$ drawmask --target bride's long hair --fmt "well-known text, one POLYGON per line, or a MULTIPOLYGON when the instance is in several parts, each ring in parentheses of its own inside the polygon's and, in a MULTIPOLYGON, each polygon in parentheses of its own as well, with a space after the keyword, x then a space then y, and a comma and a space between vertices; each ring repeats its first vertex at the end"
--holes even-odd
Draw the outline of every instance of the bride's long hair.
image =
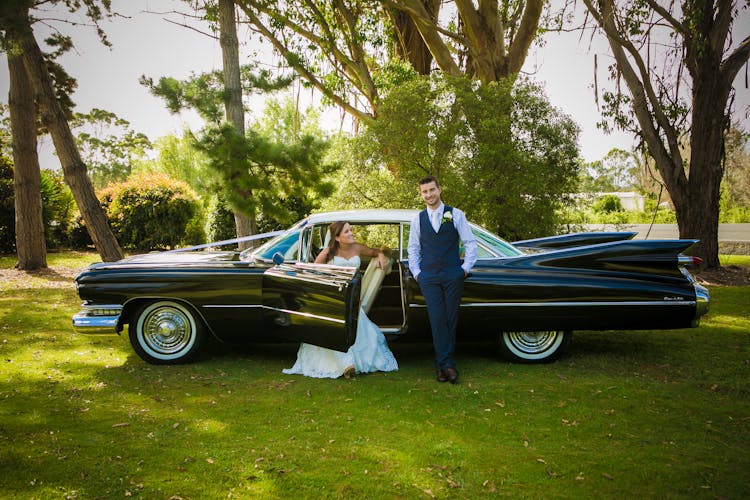
POLYGON ((328 260, 332 260, 334 256, 338 253, 340 247, 339 243, 336 239, 341 233, 346 224, 350 224, 346 221, 337 221, 330 224, 329 229, 330 239, 328 245, 328 260))

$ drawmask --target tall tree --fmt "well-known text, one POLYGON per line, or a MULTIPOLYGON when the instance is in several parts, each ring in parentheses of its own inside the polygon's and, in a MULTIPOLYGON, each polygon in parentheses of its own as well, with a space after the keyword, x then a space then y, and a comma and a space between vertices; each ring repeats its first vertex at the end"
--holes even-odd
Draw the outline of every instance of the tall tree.
MULTIPOLYGON (((104 261, 114 261, 122 258, 122 252, 109 226, 107 218, 96 196, 70 129, 67 116, 56 94, 49 67, 37 42, 32 29, 33 19, 30 15, 30 9, 36 3, 29 0, 10 0, 2 3, 0 7, 0 30, 2 30, 5 47, 17 53, 21 59, 35 96, 35 100, 41 114, 41 125, 51 134, 55 148, 62 165, 66 181, 71 189, 92 240, 104 261)), ((101 17, 101 9, 95 0, 84 0, 89 17, 95 22, 101 17)), ((102 1, 105 9, 109 9, 109 1, 102 1)), ((70 8, 77 8, 81 5, 76 1, 70 8)))
POLYGON ((583 0, 588 11, 607 37, 616 63, 611 69, 612 78, 624 80, 630 95, 629 99, 619 92, 605 94, 606 110, 620 127, 637 131, 654 159, 674 204, 681 238, 701 239, 694 251, 708 267, 718 267, 718 229, 720 188, 723 175, 724 136, 730 125, 733 82, 738 72, 750 56, 750 36, 733 44, 732 29, 738 17, 747 12, 747 4, 738 7, 736 0, 686 0, 679 4, 654 0, 633 0, 617 3, 613 0, 583 0), (659 56, 663 59, 658 66, 654 62, 659 56))
MULTIPOLYGON (((218 7, 220 42, 222 53, 223 75, 225 90, 225 98, 224 103, 227 122, 232 125, 240 136, 245 136, 244 109, 242 98, 241 73, 239 57, 239 45, 237 32, 234 0, 219 0, 218 7)), ((256 234, 257 228, 254 214, 247 215, 236 209, 234 214, 238 237, 256 234)), ((243 250, 251 246, 253 242, 240 242, 240 249, 243 250)))
POLYGON ((10 113, 14 164, 15 223, 16 252, 18 257, 17 268, 24 270, 32 270, 47 267, 46 256, 46 248, 42 215, 41 178, 37 150, 37 138, 36 113, 33 94, 21 56, 14 51, 10 51, 7 55, 9 75, 9 109, 10 113))

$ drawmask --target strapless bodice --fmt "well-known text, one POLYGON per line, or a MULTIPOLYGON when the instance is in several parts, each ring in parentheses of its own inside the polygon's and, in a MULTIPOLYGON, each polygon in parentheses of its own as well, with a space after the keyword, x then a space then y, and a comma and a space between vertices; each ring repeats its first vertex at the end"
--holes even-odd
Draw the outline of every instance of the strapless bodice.
POLYGON ((337 255, 332 258, 331 265, 354 267, 360 267, 361 261, 359 255, 355 255, 348 259, 337 255))

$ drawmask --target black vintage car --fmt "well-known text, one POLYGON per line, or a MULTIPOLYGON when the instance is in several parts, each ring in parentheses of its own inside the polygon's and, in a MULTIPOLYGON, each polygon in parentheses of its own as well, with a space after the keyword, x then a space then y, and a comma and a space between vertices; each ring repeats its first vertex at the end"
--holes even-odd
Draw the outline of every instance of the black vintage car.
MULTIPOLYGON (((431 341, 424 299, 409 272, 406 249, 413 210, 363 210, 314 214, 273 237, 257 249, 240 253, 215 251, 172 251, 135 256, 116 262, 92 264, 75 279, 83 303, 83 310, 72 318, 76 330, 89 333, 120 333, 127 323, 131 345, 143 360, 157 364, 185 363, 199 351, 208 335, 227 342, 272 341, 300 341, 344 351, 353 343, 361 303, 367 305, 368 314, 390 340, 431 341), (357 240, 370 246, 391 248, 393 267, 385 273, 363 261, 362 270, 311 263, 327 242, 328 224, 341 219, 353 224, 357 240)), ((682 253, 696 242, 692 240, 633 240, 634 233, 582 233, 509 243, 478 226, 471 225, 478 243, 478 262, 467 279, 460 312, 458 340, 496 339, 505 355, 516 362, 548 362, 558 358, 568 344, 573 330, 669 329, 695 327, 708 309, 710 295, 685 269, 698 261, 682 253)))

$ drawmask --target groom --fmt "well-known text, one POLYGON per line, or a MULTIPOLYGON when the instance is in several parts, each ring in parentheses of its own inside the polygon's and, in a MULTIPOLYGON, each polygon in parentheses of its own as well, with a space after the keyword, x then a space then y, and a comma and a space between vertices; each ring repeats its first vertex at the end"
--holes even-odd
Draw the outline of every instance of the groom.
POLYGON ((409 269, 419 285, 426 302, 435 352, 436 377, 438 382, 457 383, 458 373, 452 356, 455 348, 456 328, 464 281, 477 259, 477 245, 464 213, 456 208, 444 205, 441 199, 441 189, 436 176, 426 176, 419 181, 420 194, 426 205, 426 209, 420 212, 411 222, 408 247, 409 269), (465 249, 465 257, 462 265, 459 253, 459 238, 465 249))

